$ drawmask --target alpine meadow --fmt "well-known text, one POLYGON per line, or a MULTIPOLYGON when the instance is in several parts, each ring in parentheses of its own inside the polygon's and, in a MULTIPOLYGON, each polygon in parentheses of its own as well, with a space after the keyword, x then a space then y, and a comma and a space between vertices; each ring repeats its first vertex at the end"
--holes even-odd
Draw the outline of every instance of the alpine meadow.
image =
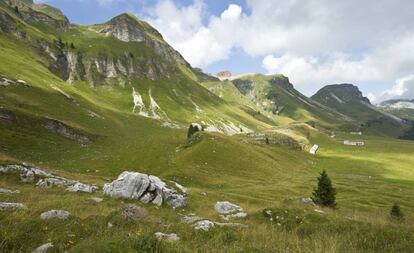
MULTIPOLYGON (((0 252, 100 252, 247 252, 388 252, 414 252, 414 97, 384 99, 374 104, 356 84, 338 82, 322 87, 312 96, 305 96, 286 73, 264 73, 235 74, 224 70, 216 74, 190 64, 180 51, 174 48, 149 19, 141 19, 131 13, 118 14, 102 24, 72 24, 61 10, 42 1, 22 0, 0 0, 0 252)), ((86 1, 61 1, 80 8, 86 1)), ((414 69, 414 60, 407 68, 414 69)))

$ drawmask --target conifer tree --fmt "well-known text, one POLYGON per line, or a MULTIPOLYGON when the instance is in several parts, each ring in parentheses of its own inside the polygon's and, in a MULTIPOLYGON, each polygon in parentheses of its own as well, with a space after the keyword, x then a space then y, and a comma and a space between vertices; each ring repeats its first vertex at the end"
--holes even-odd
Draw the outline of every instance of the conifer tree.
POLYGON ((324 169, 318 178, 318 183, 317 188, 314 189, 312 200, 317 204, 323 206, 334 208, 336 207, 336 190, 333 188, 332 183, 325 170, 324 169))

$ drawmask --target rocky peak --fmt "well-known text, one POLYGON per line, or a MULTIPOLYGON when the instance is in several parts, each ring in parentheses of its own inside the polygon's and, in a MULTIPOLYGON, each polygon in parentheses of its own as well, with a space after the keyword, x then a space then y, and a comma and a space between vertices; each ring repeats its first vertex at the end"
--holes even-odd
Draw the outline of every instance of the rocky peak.
POLYGON ((343 83, 345 84, 335 84, 326 86, 319 90, 312 98, 318 101, 323 101, 327 102, 332 100, 341 103, 357 102, 361 102, 371 104, 368 98, 364 97, 361 91, 355 85, 351 84, 343 83))
POLYGON ((273 76, 269 81, 270 84, 273 85, 277 85, 287 89, 293 89, 293 84, 291 84, 288 77, 281 75, 275 75, 277 76, 273 76))

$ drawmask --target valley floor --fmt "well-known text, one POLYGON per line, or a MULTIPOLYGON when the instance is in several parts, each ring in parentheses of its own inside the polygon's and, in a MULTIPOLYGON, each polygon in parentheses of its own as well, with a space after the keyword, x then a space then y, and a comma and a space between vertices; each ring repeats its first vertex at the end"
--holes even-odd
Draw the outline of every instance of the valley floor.
POLYGON ((59 148, 59 143, 50 142, 48 147, 42 142, 33 150, 33 143, 27 147, 13 146, 12 139, 7 137, 7 132, 4 127, 0 132, 8 150, 3 149, 0 157, 3 164, 29 162, 69 178, 101 186, 125 170, 147 173, 178 182, 189 189, 189 205, 184 209, 159 208, 136 201, 121 200, 104 197, 101 191, 91 194, 65 192, 64 188, 39 189, 33 184, 21 183, 17 174, 0 174, 0 188, 19 190, 19 194, 8 195, 0 194, 0 202, 22 202, 28 209, 11 212, 0 212, 0 249, 4 252, 29 252, 48 241, 56 245, 49 252, 289 252, 412 252, 414 248, 414 182, 413 159, 414 142, 371 136, 357 136, 367 143, 364 147, 343 146, 343 140, 357 137, 339 132, 334 139, 316 131, 301 130, 311 143, 318 143, 321 148, 315 156, 289 146, 245 143, 243 134, 231 137, 204 132, 197 143, 185 148, 185 131, 172 129, 151 133, 143 143, 140 137, 131 137, 117 141, 101 139, 83 149, 77 144, 65 145, 65 150, 59 148), (247 218, 230 220, 248 226, 247 228, 215 227, 208 232, 195 230, 192 225, 181 223, 182 216, 194 213, 212 221, 224 222, 214 210, 214 204, 218 201, 228 201, 240 205, 248 214, 247 218), (337 190, 338 210, 324 209, 301 203, 300 197, 310 197, 319 172, 323 169, 327 171, 337 190), (123 219, 121 209, 127 202, 147 209, 147 214, 134 221, 123 219), (66 210, 74 214, 70 219, 63 221, 43 221, 38 217, 41 213, 52 209, 66 210), (389 220, 389 210, 394 203, 398 203, 405 215, 404 223, 389 220), (181 238, 176 242, 160 241, 154 237, 154 232, 175 233, 181 238), (100 204, 92 201, 90 197, 100 197, 104 200, 100 204), (271 217, 265 213, 264 209, 273 211, 271 217))

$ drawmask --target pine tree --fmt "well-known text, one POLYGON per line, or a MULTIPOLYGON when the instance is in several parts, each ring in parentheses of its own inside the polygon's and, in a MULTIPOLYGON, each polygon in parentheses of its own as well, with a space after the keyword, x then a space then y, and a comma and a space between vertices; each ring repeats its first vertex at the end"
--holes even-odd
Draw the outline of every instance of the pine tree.
POLYGON ((19 9, 18 6, 15 6, 14 9, 16 13, 19 13, 19 9))
POLYGON ((269 144, 269 139, 270 138, 266 137, 265 142, 267 144, 269 144))
POLYGON ((71 49, 75 49, 75 48, 73 41, 70 45, 71 49))
POLYGON ((314 189, 312 200, 317 204, 323 206, 334 208, 336 207, 336 190, 333 188, 332 183, 325 170, 324 169, 318 178, 318 183, 317 188, 314 189))
POLYGON ((390 214, 390 215, 393 220, 402 221, 404 219, 404 215, 401 210, 399 205, 398 204, 394 204, 391 209, 390 214))

